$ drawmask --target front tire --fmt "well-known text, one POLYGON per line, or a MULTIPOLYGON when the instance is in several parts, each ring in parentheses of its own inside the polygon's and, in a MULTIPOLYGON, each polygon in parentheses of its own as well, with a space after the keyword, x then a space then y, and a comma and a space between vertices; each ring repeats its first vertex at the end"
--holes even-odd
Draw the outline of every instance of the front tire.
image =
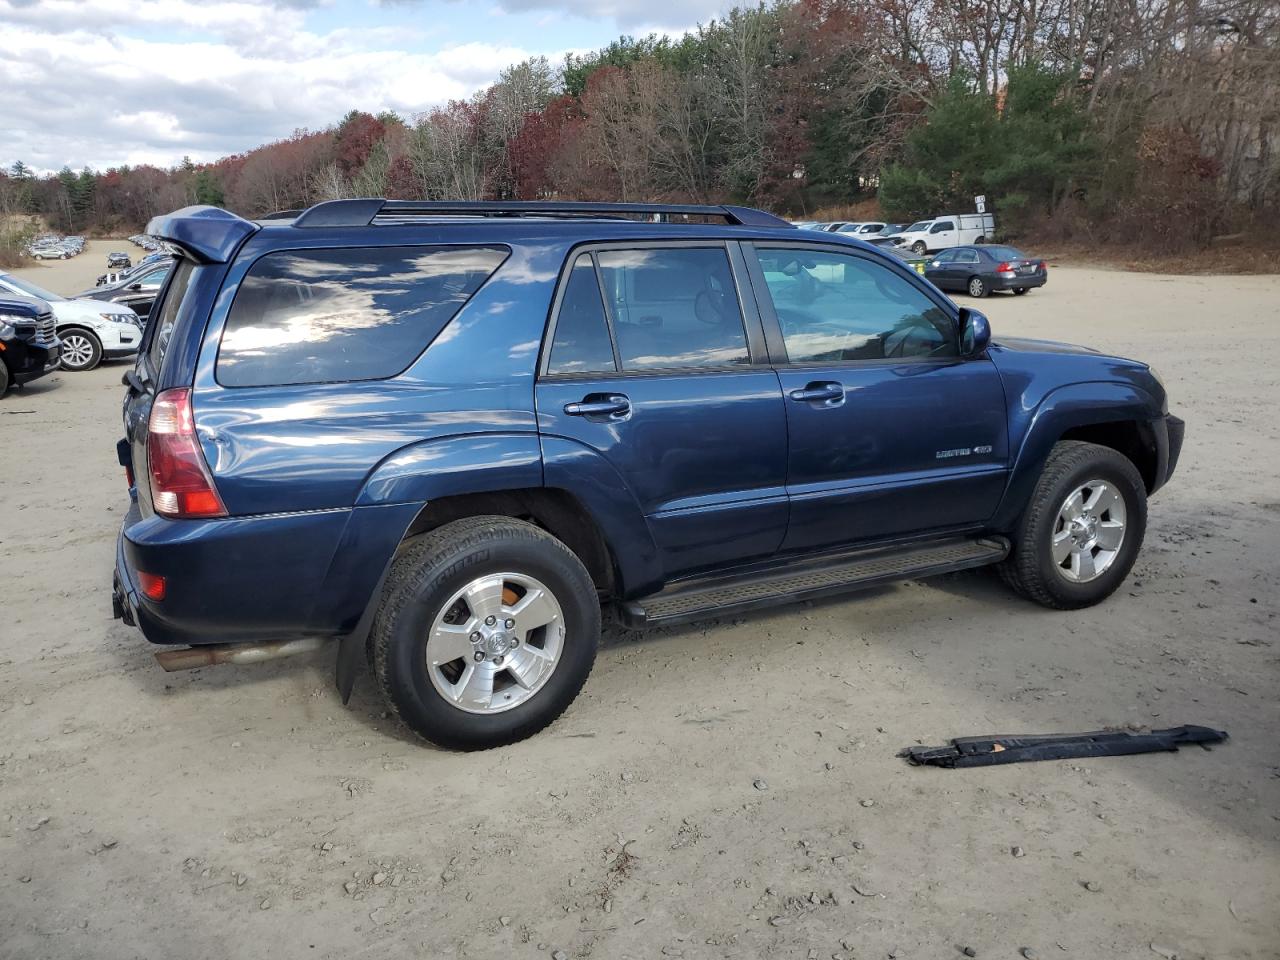
POLYGON ((1054 446, 1016 530, 1013 550, 999 568, 1004 580, 1025 597, 1052 609, 1077 609, 1097 604, 1112 594, 1130 572, 1144 539, 1147 513, 1146 487, 1137 469, 1127 457, 1110 448, 1078 441, 1061 441, 1054 446))
POLYGON ((59 337, 62 342, 61 365, 64 370, 75 372, 81 372, 96 369, 102 358, 102 345, 97 336, 90 331, 78 328, 72 328, 59 333, 59 337))
POLYGON ((985 282, 981 277, 975 276, 969 279, 967 283, 967 291, 971 297, 982 298, 986 297, 989 291, 985 282))
POLYGON ((369 639, 372 669, 389 708, 418 735, 443 747, 470 750, 498 747, 529 737, 554 721, 575 700, 592 668, 600 634, 600 606, 594 584, 580 560, 562 542, 534 525, 507 517, 489 516, 455 521, 410 541, 393 564, 369 639))
POLYGON ((0 358, 0 399, 6 394, 10 385, 10 375, 7 366, 4 361, 0 358))
POLYGON ((913 244, 911 249, 918 255, 924 255, 927 251, 927 245, 922 241, 918 241, 913 244))

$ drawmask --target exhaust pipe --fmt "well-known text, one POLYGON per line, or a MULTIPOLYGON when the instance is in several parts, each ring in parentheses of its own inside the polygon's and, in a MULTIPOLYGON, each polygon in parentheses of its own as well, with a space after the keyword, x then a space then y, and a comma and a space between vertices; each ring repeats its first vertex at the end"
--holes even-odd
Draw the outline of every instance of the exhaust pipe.
POLYGON ((319 650, 331 642, 331 638, 319 637, 304 638, 255 644, 219 644, 160 651, 155 654, 155 658, 164 671, 171 672, 227 663, 234 664, 255 664, 319 650))

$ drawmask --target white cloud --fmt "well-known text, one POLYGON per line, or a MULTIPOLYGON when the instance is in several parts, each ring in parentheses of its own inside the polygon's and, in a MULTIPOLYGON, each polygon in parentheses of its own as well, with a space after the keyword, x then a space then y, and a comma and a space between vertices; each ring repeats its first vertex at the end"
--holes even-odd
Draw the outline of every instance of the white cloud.
MULTIPOLYGON (((0 47, 0 79, 6 135, 0 141, 0 161, 6 166, 19 158, 35 169, 147 163, 172 166, 185 154, 197 160, 211 160, 287 136, 300 126, 318 130, 337 121, 348 109, 392 110, 411 115, 454 98, 464 98, 496 77, 501 67, 531 55, 523 49, 472 43, 427 53, 379 49, 356 31, 345 30, 317 37, 298 30, 287 41, 261 45, 149 39, 81 30, 46 31, 34 25, 14 24, 5 29, 0 47)), ((206 11, 207 18, 225 23, 225 14, 206 11)))
POLYGON ((465 98, 495 79, 503 67, 540 52, 558 62, 566 49, 583 47, 585 21, 600 21, 591 32, 607 42, 619 27, 641 32, 708 18, 730 0, 493 0, 473 10, 460 0, 402 0, 397 4, 338 6, 347 0, 0 0, 0 165, 20 160, 38 170, 142 164, 175 165, 185 154, 201 162, 248 150, 302 128, 323 129, 351 110, 394 110, 410 117, 452 99, 465 98), (517 37, 517 45, 489 39, 503 29, 517 37), (328 24, 324 30, 308 29, 313 21, 328 24))

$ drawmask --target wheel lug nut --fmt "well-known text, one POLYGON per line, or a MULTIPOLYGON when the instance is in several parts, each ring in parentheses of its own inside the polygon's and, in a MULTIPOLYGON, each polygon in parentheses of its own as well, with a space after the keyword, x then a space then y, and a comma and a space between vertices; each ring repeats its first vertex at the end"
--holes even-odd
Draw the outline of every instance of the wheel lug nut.
POLYGON ((515 620, 510 618, 505 621, 505 629, 513 629, 515 626, 515 620))
POLYGON ((496 622, 496 618, 491 615, 485 618, 485 624, 489 626, 493 626, 496 622))
POLYGON ((473 657, 476 662, 480 662, 485 659, 485 655, 483 651, 476 650, 473 657))
POLYGON ((470 634, 470 642, 474 643, 478 643, 482 639, 482 635, 479 631, 475 631, 470 634))
POLYGON ((503 662, 503 656, 498 656, 494 658, 494 662, 495 666, 500 666, 503 662))

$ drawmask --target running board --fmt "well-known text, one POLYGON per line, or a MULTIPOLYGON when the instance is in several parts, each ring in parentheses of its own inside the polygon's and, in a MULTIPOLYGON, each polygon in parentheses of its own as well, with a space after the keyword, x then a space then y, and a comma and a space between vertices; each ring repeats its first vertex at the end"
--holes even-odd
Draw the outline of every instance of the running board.
POLYGON ((1010 544, 1003 536, 977 539, 957 538, 858 551, 819 559, 802 559, 783 566, 753 567, 748 572, 675 583, 657 593, 621 604, 622 619, 631 627, 667 625, 707 617, 729 615, 759 607, 801 601, 895 581, 921 578, 999 562, 1008 555, 1010 544))

